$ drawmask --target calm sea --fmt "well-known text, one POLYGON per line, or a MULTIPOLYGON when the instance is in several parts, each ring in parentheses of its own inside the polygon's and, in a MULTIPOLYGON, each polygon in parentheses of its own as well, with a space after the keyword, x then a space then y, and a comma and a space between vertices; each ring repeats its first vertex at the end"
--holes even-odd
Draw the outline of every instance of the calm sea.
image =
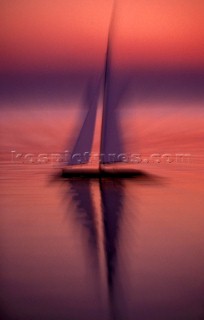
POLYGON ((61 107, 57 110, 50 108, 32 108, 5 108, 1 113, 1 188, 0 192, 1 204, 1 248, 0 252, 1 258, 0 278, 1 282, 1 314, 3 320, 136 320, 204 320, 204 209, 203 185, 204 180, 203 159, 204 142, 203 110, 197 106, 190 106, 186 109, 180 108, 155 108, 153 113, 147 106, 136 112, 134 118, 132 109, 121 114, 127 151, 140 152, 143 162, 134 165, 144 173, 135 179, 63 179, 58 176, 62 163, 54 158, 51 163, 49 156, 54 153, 64 152, 73 139, 72 132, 78 129, 78 112, 61 107), (161 156, 160 161, 148 161, 153 153, 161 156), (40 153, 44 155, 45 162, 35 162, 40 153), (190 155, 181 162, 176 154, 190 155), (33 155, 25 158, 28 153, 33 155))

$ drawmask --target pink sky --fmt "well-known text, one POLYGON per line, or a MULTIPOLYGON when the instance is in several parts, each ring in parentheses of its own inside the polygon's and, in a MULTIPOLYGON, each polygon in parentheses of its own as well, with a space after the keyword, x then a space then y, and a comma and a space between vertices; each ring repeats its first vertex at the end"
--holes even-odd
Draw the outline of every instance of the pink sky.
MULTIPOLYGON (((112 1, 98 0, 100 1, 90 0, 83 1, 77 0, 68 1, 62 0, 55 1, 51 0, 31 0, 27 1, 23 0, 14 1, 10 0, 1 3, 1 18, 0 39, 2 46, 0 68, 4 70, 13 69, 38 69, 61 70, 73 68, 85 68, 102 63, 106 46, 107 34, 112 5, 112 1)), ((118 61, 120 65, 164 66, 204 67, 204 24, 203 20, 204 4, 203 0, 154 0, 150 1, 144 0, 121 0, 116 2, 116 11, 114 23, 113 42, 114 61, 118 61)))

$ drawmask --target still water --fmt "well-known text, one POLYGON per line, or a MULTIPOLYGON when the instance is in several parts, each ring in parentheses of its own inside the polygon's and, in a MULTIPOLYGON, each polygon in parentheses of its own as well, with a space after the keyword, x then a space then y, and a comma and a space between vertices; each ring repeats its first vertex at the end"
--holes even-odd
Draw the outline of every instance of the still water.
POLYGON ((127 319, 152 320, 199 320, 204 319, 204 219, 203 211, 204 205, 202 186, 203 182, 199 171, 195 167, 179 169, 172 166, 167 168, 153 167, 150 174, 145 174, 135 179, 101 179, 81 179, 63 180, 57 175, 58 169, 23 164, 7 165, 1 166, 1 314, 3 320, 37 320, 41 319, 48 320, 113 320, 127 319))
MULTIPOLYGON (((60 108, 45 106, 29 108, 5 106, 1 111, 0 128, 1 145, 0 150, 0 201, 1 205, 0 226, 0 287, 1 320, 161 320, 204 320, 204 202, 203 193, 204 179, 203 164, 204 154, 203 143, 204 135, 203 118, 204 114, 201 103, 187 106, 167 107, 162 104, 154 107, 145 106, 138 108, 126 109, 122 115, 122 126, 126 150, 139 152, 144 156, 154 153, 168 154, 183 153, 191 154, 191 161, 181 162, 142 163, 137 166, 144 174, 135 179, 94 180, 66 180, 59 177, 60 169, 57 164, 29 162, 22 157, 17 158, 17 154, 63 152, 73 138, 73 134, 79 127, 79 113, 64 106, 60 108), (11 151, 15 151, 15 162, 11 158, 11 151)), ((97 138, 94 145, 98 144, 97 138)))

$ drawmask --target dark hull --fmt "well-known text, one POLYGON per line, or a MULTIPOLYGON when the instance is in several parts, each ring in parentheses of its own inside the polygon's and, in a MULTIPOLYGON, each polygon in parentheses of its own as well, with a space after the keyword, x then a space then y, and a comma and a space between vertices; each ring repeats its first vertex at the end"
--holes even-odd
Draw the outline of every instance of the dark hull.
POLYGON ((62 177, 67 178, 127 178, 142 177, 146 175, 145 173, 140 170, 134 169, 127 169, 121 168, 104 170, 88 169, 81 169, 80 171, 80 168, 76 170, 77 169, 66 168, 66 167, 62 169, 62 177))

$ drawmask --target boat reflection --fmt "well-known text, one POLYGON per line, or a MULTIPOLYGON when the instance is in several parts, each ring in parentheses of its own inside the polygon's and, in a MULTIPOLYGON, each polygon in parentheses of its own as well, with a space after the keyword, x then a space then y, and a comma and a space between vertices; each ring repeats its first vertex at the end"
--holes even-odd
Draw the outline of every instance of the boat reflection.
POLYGON ((121 218, 124 213, 123 209, 124 195, 124 181, 117 179, 107 178, 109 179, 73 179, 67 180, 70 190, 72 194, 72 198, 77 207, 77 215, 79 213, 80 221, 87 229, 89 241, 91 246, 94 250, 95 258, 97 262, 99 275, 105 269, 105 275, 107 291, 107 296, 110 309, 110 315, 111 319, 115 319, 114 296, 114 290, 115 274, 117 270, 117 256, 121 218), (98 223, 97 214, 101 214, 101 220, 102 224, 98 223), (97 199, 96 197, 97 190, 99 192, 99 196, 97 199), (94 202, 94 196, 96 201, 94 202))
MULTIPOLYGON (((118 177, 97 177, 91 178, 87 176, 64 179, 68 186, 68 191, 76 210, 72 210, 78 223, 84 227, 88 240, 88 257, 93 263, 93 275, 99 292, 102 292, 101 296, 105 297, 106 304, 109 309, 109 315, 110 319, 120 319, 118 304, 121 299, 118 289, 117 279, 122 278, 119 274, 118 262, 119 248, 123 247, 120 238, 121 229, 123 228, 123 221, 128 221, 128 208, 125 204, 125 193, 127 183, 137 184, 140 180, 141 183, 158 183, 156 177, 141 172, 138 176, 130 179, 118 177)), ((138 213, 134 205, 134 215, 138 213)))

